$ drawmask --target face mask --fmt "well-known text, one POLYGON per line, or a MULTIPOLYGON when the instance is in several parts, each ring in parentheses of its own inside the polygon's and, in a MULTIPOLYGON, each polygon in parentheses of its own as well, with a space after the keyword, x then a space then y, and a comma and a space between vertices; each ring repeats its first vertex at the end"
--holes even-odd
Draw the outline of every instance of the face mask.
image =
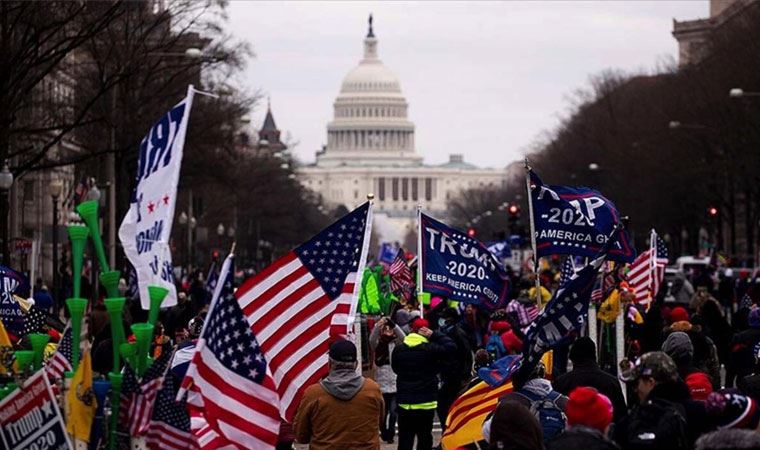
POLYGON ((447 324, 445 319, 438 319, 438 326, 442 328, 446 326, 447 324))

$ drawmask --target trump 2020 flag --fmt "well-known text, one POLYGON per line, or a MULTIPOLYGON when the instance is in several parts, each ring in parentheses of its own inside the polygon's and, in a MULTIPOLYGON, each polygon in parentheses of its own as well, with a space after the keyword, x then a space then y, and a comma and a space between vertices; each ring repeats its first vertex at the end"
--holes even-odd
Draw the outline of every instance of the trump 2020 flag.
POLYGON ((502 266, 483 243, 420 212, 420 227, 422 274, 422 291, 441 296, 451 300, 483 306, 491 310, 503 307, 506 301, 509 288, 508 278, 502 266))
MULTIPOLYGON (((587 257, 595 257, 609 238, 611 232, 620 221, 620 216, 614 204, 597 191, 586 187, 551 186, 543 184, 537 175, 531 171, 530 175, 531 193, 536 239, 536 250, 539 258, 555 254, 566 254, 587 257)), ((613 244, 609 252, 608 259, 619 262, 632 262, 635 256, 635 250, 626 231, 621 227, 612 237, 613 244)))
POLYGON ((177 187, 183 153, 183 149, 194 89, 191 84, 188 88, 187 96, 156 122, 141 142, 140 146, 137 176, 130 207, 119 229, 119 237, 127 257, 136 270, 138 282, 139 295, 143 309, 149 309, 148 285, 163 286, 170 291, 161 305, 165 307, 175 305, 177 296, 174 281, 173 268, 169 240, 174 215, 177 187))

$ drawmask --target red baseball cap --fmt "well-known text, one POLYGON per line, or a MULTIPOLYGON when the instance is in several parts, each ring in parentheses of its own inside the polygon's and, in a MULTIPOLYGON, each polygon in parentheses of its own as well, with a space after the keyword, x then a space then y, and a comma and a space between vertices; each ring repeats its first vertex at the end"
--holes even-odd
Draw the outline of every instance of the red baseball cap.
POLYGON ((412 331, 415 332, 424 327, 429 327, 429 322, 425 319, 421 318, 417 318, 412 322, 411 327, 412 331))

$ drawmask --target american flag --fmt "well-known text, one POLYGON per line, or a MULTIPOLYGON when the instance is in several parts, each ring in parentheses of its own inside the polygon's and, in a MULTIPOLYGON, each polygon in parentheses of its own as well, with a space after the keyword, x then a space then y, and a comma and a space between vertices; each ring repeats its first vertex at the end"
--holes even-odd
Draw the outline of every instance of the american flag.
POLYGON ((668 258, 667 249, 663 241, 659 238, 653 229, 650 238, 650 248, 646 251, 640 254, 633 262, 627 275, 628 282, 634 288, 636 303, 649 304, 657 293, 664 277, 665 268, 668 262, 668 258))
POLYGON ((71 327, 67 326, 65 330, 58 346, 55 352, 48 360, 45 366, 45 370, 49 379, 54 379, 63 378, 65 372, 73 370, 72 363, 72 334, 71 327))
POLYGON ((559 284, 559 288, 564 287, 570 280, 575 273, 574 265, 572 260, 573 256, 567 256, 562 266, 560 274, 559 284))
POLYGON ((409 286, 413 285, 413 280, 412 273, 405 261, 403 249, 399 249, 394 261, 389 267, 390 283, 392 292, 406 292, 409 286))
POLYGON ((47 318, 46 314, 35 306, 33 304, 26 313, 24 319, 23 335, 25 336, 32 333, 45 332, 44 328, 47 323, 47 318))
POLYGON ((191 417, 191 429, 197 440, 201 449, 230 448, 272 449, 277 442, 280 420, 278 395, 264 355, 233 293, 232 254, 225 261, 220 274, 223 284, 218 285, 191 363, 183 380, 177 398, 181 399, 187 392, 187 402, 191 417))
POLYGON ((172 352, 162 352, 161 356, 152 363, 139 381, 131 367, 126 366, 122 384, 121 403, 119 410, 119 421, 127 427, 131 436, 142 436, 147 432, 156 398, 171 359, 172 352))
POLYGON ((164 378, 163 384, 156 397, 155 405, 146 436, 146 442, 151 449, 170 450, 193 450, 198 449, 198 444, 196 439, 190 431, 190 417, 187 411, 185 400, 175 402, 175 385, 174 376, 171 372, 167 372, 164 378))
POLYGON ((205 288, 209 295, 213 294, 216 288, 217 283, 219 278, 219 274, 216 270, 216 261, 212 261, 208 271, 205 284, 205 288))
POLYGON ((260 343, 265 356, 271 367, 279 395, 281 416, 287 421, 291 421, 305 389, 327 374, 327 353, 330 342, 338 336, 347 334, 353 325, 357 297, 361 279, 356 276, 363 273, 372 217, 370 204, 366 203, 323 230, 307 242, 284 256, 260 273, 246 281, 236 292, 239 303, 260 343))

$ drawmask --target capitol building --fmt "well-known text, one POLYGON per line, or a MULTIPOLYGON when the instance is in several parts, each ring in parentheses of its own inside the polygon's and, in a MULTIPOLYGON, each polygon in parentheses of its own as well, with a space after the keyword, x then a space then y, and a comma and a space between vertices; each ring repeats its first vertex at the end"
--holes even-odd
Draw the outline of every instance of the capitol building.
POLYGON ((451 154, 448 162, 440 165, 426 165, 415 147, 415 126, 409 117, 409 106, 402 92, 400 82, 393 73, 378 57, 378 40, 374 34, 370 16, 369 31, 363 43, 363 58, 344 78, 338 95, 334 103, 334 118, 327 125, 327 144, 316 156, 316 163, 298 169, 298 178, 305 187, 314 191, 324 206, 332 209, 341 205, 351 209, 365 201, 368 193, 375 193, 375 230, 383 241, 402 241, 408 232, 414 231, 416 205, 420 204, 425 212, 445 221, 448 200, 466 188, 503 186, 507 179, 507 169, 483 169, 466 162, 462 154, 451 154))

